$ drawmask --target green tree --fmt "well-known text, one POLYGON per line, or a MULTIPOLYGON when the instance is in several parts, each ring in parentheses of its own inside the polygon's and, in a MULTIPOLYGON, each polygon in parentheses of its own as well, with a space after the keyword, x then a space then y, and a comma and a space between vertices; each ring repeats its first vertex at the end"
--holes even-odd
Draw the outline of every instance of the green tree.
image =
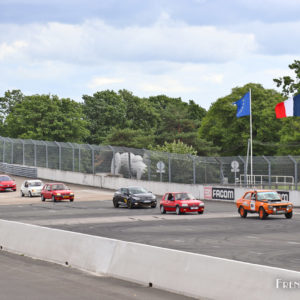
POLYGON ((125 128, 123 129, 117 128, 113 128, 107 136, 104 141, 104 144, 116 146, 121 146, 134 148, 145 149, 149 148, 154 142, 154 136, 153 134, 145 133, 145 131, 138 129, 125 128))
POLYGON ((24 98, 24 96, 20 90, 13 90, 11 91, 9 90, 5 92, 4 97, 0 97, 0 135, 7 135, 6 130, 4 125, 5 121, 6 118, 16 104, 21 102, 24 98))
MULTIPOLYGON (((299 132, 300 126, 300 121, 299 117, 291 117, 289 118, 283 118, 277 121, 281 126, 279 133, 280 139, 278 145, 277 155, 300 155, 300 136, 299 132)), ((282 89, 281 94, 286 98, 300 93, 300 60, 294 60, 294 62, 288 66, 294 73, 294 77, 288 76, 284 76, 277 79, 273 79, 277 86, 282 89)))
MULTIPOLYGON (((207 114, 203 119, 199 133, 201 137, 207 140, 212 141, 213 145, 219 147, 219 155, 224 156, 241 155, 245 155, 247 151, 247 147, 250 129, 249 120, 249 116, 236 118, 236 107, 233 103, 241 98, 251 87, 252 99, 252 112, 253 134, 253 140, 265 143, 269 142, 274 143, 278 143, 280 138, 279 133, 281 125, 276 119, 274 109, 277 103, 282 101, 282 96, 274 90, 265 89, 259 84, 250 83, 242 87, 233 88, 231 94, 214 102, 211 106, 207 114)), ((253 148, 253 155, 272 155, 276 154, 276 147, 272 148, 263 146, 263 144, 256 144, 253 148)))
POLYGON ((162 152, 174 153, 181 154, 185 154, 196 155, 197 153, 197 152, 193 147, 183 143, 182 141, 175 141, 175 140, 171 143, 166 142, 162 145, 158 145, 150 149, 151 150, 162 152))
POLYGON ((22 101, 15 104, 5 121, 6 128, 8 136, 15 138, 31 139, 64 142, 76 142, 80 143, 89 133, 86 127, 87 123, 83 119, 82 105, 81 104, 69 99, 60 99, 56 96, 44 95, 35 95, 31 96, 25 96, 22 101))
POLYGON ((149 132, 156 128, 158 124, 160 117, 158 111, 154 108, 149 100, 144 98, 140 98, 134 95, 130 92, 126 90, 120 90, 119 93, 126 105, 126 119, 125 126, 129 128, 137 130, 140 129, 144 130, 145 132, 149 132))
POLYGON ((277 87, 281 87, 282 89, 282 95, 286 96, 298 94, 300 93, 300 60, 295 60, 294 63, 290 64, 289 67, 295 74, 295 79, 290 76, 285 76, 272 80, 276 83, 277 87))
POLYGON ((83 95, 84 104, 83 105, 83 109, 86 119, 88 123, 88 128, 91 134, 86 138, 86 142, 92 144, 99 144, 103 143, 106 137, 109 133, 112 128, 117 127, 123 128, 126 120, 126 105, 121 96, 113 91, 106 90, 101 92, 94 93, 93 96, 83 95))

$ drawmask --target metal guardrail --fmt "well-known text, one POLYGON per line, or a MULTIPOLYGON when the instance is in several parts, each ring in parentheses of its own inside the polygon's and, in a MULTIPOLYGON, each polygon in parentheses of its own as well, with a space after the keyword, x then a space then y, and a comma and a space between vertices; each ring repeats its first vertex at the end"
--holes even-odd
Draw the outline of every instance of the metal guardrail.
POLYGON ((0 170, 1 172, 10 174, 18 176, 33 178, 37 178, 37 168, 24 166, 8 164, 6 163, 1 163, 0 161, 0 170))

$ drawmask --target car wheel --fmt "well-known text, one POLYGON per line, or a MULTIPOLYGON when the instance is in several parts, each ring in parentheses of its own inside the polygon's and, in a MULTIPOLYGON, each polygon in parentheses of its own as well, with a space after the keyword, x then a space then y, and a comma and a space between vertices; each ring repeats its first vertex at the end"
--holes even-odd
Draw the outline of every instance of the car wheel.
POLYGON ((29 191, 29 197, 33 197, 31 191, 29 191))
POLYGON ((119 204, 117 200, 113 199, 113 204, 115 208, 118 208, 119 206, 119 204))
POLYGON ((130 210, 131 209, 133 208, 132 203, 130 199, 128 199, 127 202, 127 206, 130 210))
POLYGON ((41 201, 45 201, 45 198, 43 194, 41 197, 41 201))
POLYGON ((286 213, 285 216, 287 219, 291 219, 293 215, 293 211, 286 213))
POLYGON ((73 202, 74 201, 74 197, 73 199, 70 199, 70 202, 73 202))
POLYGON ((198 214, 203 214, 205 212, 203 211, 198 211, 198 214))
POLYGON ((163 205, 162 206, 161 204, 160 209, 161 214, 166 214, 166 211, 163 205))
POLYGON ((176 214, 179 215, 181 214, 180 207, 178 206, 176 206, 176 214))
POLYGON ((240 206, 239 209, 239 213, 241 217, 242 218, 246 218, 247 216, 247 210, 246 212, 243 206, 240 206))
POLYGON ((156 202, 155 204, 153 204, 152 203, 151 208, 156 208, 157 206, 156 202))
POLYGON ((56 200, 53 194, 52 199, 53 200, 51 201, 56 202, 56 200))
POLYGON ((259 217, 261 220, 266 219, 266 218, 268 215, 265 211, 263 207, 260 207, 259 212, 259 217))
POLYGON ((24 194, 21 190, 20 193, 21 197, 24 197, 24 194))

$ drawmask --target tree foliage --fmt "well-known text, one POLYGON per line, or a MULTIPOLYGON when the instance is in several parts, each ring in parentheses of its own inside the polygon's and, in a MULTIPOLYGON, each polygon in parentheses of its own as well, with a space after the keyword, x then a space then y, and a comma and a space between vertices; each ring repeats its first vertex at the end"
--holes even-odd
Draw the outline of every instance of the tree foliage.
MULTIPOLYGON (((249 116, 236 118, 236 107, 233 103, 241 98, 251 87, 252 101, 252 113, 253 135, 253 139, 262 142, 269 142, 278 143, 280 138, 279 133, 281 125, 276 119, 274 109, 277 103, 282 101, 282 96, 274 90, 269 90, 265 89, 259 84, 248 84, 243 87, 238 87, 233 89, 231 94, 214 102, 211 106, 207 114, 204 118, 199 132, 201 137, 207 140, 212 141, 213 145, 219 147, 221 156, 246 155, 248 140, 250 137, 250 127, 249 116)), ((257 144, 253 150, 253 155, 272 155, 276 154, 276 148, 266 148, 257 144)))
POLYGON ((283 88, 282 89, 282 95, 286 96, 298 94, 300 93, 300 60, 295 60, 291 65, 290 63, 289 67, 295 74, 295 79, 290 76, 285 76, 272 80, 276 83, 277 87, 283 88))
POLYGON ((93 96, 83 95, 84 104, 83 105, 83 109, 86 119, 88 123, 88 128, 91 134, 86 138, 86 142, 92 144, 99 144, 103 143, 106 137, 109 133, 111 129, 117 126, 122 128, 125 122, 126 118, 126 106, 121 96, 113 91, 106 90, 101 92, 94 93, 93 96))
POLYGON ((56 96, 44 95, 34 95, 32 96, 24 96, 22 101, 17 101, 13 106, 4 123, 7 135, 13 138, 17 138, 43 140, 66 142, 82 142, 85 137, 89 134, 87 127, 86 121, 83 120, 83 116, 81 104, 69 99, 60 99, 56 96))
MULTIPOLYGON (((299 132, 300 126, 300 121, 299 117, 291 117, 289 118, 284 118, 276 121, 281 125, 279 133, 280 138, 277 147, 277 155, 300 155, 300 136, 299 132)), ((282 95, 286 98, 300 93, 300 60, 296 60, 288 66, 294 73, 294 77, 288 76, 284 76, 277 79, 273 79, 277 86, 282 89, 282 95)))
POLYGON ((150 150, 153 150, 162 152, 175 153, 180 154, 184 154, 197 155, 197 152, 193 147, 186 144, 181 141, 178 140, 178 141, 175 140, 171 143, 166 142, 162 145, 158 145, 150 150))

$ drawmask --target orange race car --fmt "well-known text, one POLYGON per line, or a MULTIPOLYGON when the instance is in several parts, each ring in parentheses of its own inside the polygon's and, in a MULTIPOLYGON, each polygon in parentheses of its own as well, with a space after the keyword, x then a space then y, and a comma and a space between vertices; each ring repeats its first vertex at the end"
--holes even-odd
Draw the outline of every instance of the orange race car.
POLYGON ((260 219, 265 219, 269 215, 275 215, 284 214, 287 219, 292 218, 293 214, 293 206, 291 202, 283 201, 280 196, 276 191, 268 190, 254 190, 250 191, 247 191, 242 198, 238 199, 236 203, 239 213, 242 218, 246 218, 248 213, 258 213, 260 219))

